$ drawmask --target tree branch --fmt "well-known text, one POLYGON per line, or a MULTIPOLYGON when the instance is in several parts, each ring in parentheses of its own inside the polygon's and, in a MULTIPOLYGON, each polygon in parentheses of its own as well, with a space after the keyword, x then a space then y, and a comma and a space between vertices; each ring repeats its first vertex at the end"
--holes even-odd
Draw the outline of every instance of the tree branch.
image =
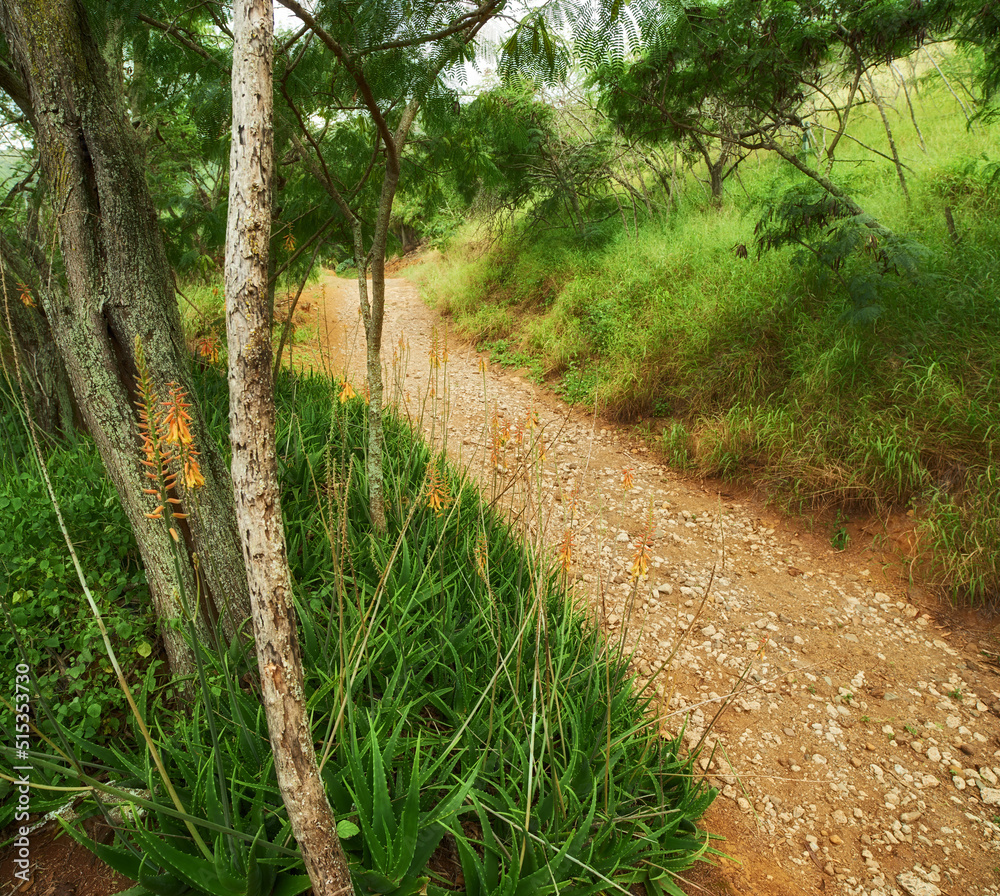
POLYGON ((187 49, 221 69, 226 69, 224 65, 203 47, 191 38, 186 31, 174 24, 162 22, 139 12, 138 19, 149 26, 175 39, 187 49))

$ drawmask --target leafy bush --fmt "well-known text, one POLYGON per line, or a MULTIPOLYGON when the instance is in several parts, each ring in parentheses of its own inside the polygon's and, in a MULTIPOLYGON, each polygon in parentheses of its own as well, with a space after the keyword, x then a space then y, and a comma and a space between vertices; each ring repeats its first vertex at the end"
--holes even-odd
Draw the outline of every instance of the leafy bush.
MULTIPOLYGON (((11 467, 0 479, 0 513, 8 522, 0 534, 0 594, 4 595, 6 622, 0 629, 0 647, 6 655, 29 665, 38 681, 39 695, 60 725, 90 738, 104 738, 119 731, 124 700, 113 681, 96 626, 77 583, 49 498, 23 440, 6 463, 11 467)), ((129 524, 90 441, 82 439, 74 445, 54 451, 49 456, 50 474, 59 498, 66 524, 90 577, 90 582, 122 660, 130 670, 145 666, 155 640, 148 590, 129 524)), ((49 736, 55 734, 46 715, 39 706, 37 724, 49 736)))

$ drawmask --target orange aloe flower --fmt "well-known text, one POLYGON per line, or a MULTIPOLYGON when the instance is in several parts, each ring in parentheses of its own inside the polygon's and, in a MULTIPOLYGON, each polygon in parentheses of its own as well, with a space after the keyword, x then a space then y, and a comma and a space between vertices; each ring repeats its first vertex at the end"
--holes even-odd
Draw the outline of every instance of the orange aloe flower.
POLYGON ((189 489, 194 489, 204 486, 206 482, 197 461, 194 457, 189 455, 186 459, 184 465, 184 475, 183 479, 185 487, 189 489))
POLYGON ((186 400, 186 393, 175 383, 171 383, 168 388, 170 397, 164 404, 166 408, 165 423, 167 427, 166 441, 171 444, 179 446, 188 446, 193 444, 194 440, 189 425, 192 418, 186 411, 191 406, 186 400))
POLYGON ((446 506, 450 498, 446 479, 442 474, 438 464, 434 464, 431 469, 427 489, 426 498, 427 504, 437 515, 446 506))
POLYGON ((198 339, 195 344, 196 353, 210 363, 214 364, 218 362, 219 358, 219 349, 221 342, 218 336, 214 333, 210 333, 198 339))
POLYGON ((559 550, 559 558, 561 567, 564 573, 568 573, 571 565, 574 539, 572 527, 567 527, 559 550))
POLYGON ((356 393, 350 383, 345 379, 338 397, 340 403, 344 405, 347 401, 356 397, 356 393))
POLYGON ((630 491, 634 486, 634 478, 632 470, 628 468, 624 468, 622 471, 622 488, 624 492, 630 491))

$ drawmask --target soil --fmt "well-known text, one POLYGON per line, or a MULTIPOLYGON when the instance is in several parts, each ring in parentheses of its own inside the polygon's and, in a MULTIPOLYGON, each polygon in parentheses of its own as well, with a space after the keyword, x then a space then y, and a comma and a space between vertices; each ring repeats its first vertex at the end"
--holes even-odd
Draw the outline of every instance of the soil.
MULTIPOLYGON (((696 868, 681 885, 687 894, 898 896, 1000 896, 1000 671, 996 663, 1000 627, 988 615, 955 612, 909 580, 912 562, 898 551, 912 543, 912 525, 905 517, 849 523, 847 549, 832 548, 833 521, 788 518, 754 494, 723 483, 692 478, 664 466, 638 428, 613 425, 566 405, 524 371, 497 368, 450 332, 448 322, 426 306, 409 281, 388 279, 384 347, 387 397, 476 478, 487 497, 509 507, 525 533, 562 558, 577 593, 613 641, 624 643, 639 685, 653 695, 665 737, 683 727, 686 747, 697 751, 696 768, 721 792, 701 824, 724 839, 713 844, 730 858, 696 868)), ((294 344, 291 364, 320 367, 363 390, 364 352, 356 282, 329 275, 304 293, 296 313, 296 327, 317 334, 313 344, 294 344)), ((49 876, 39 863, 33 886, 16 892, 103 894, 116 889, 87 889, 100 874, 88 857, 71 851, 61 861, 65 876, 49 876)), ((12 893, 9 855, 0 866, 0 894, 12 893)))

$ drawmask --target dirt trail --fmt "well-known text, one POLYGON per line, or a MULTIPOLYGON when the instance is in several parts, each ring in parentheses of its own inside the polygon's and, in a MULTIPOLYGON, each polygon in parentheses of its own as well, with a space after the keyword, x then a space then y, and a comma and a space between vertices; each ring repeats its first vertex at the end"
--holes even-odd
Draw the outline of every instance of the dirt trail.
MULTIPOLYGON (((687 478, 660 464, 630 429, 608 425, 572 409, 516 372, 490 367, 484 375, 493 420, 516 435, 536 416, 545 441, 540 510, 553 552, 573 533, 572 573, 613 636, 625 629, 637 647, 634 667, 641 683, 652 681, 669 730, 688 720, 686 739, 696 745, 729 692, 738 694, 704 739, 699 765, 722 792, 703 823, 727 838, 721 848, 741 862, 694 874, 687 892, 743 894, 1000 894, 1000 677, 981 649, 996 651, 994 638, 976 621, 964 626, 904 583, 898 565, 859 532, 845 553, 753 499, 724 487, 687 478), (635 594, 631 572, 643 539, 648 539, 649 570, 635 594), (656 671, 685 636, 669 668, 656 671)), ((440 359, 447 322, 425 306, 408 280, 387 281, 386 359, 409 352, 408 370, 392 397, 414 415, 434 380, 435 436, 447 431, 449 452, 479 465, 489 448, 480 356, 473 348, 449 338, 446 376, 428 363, 433 343, 440 359)), ((363 383, 363 337, 359 323, 356 283, 329 275, 307 294, 322 346, 311 355, 325 357, 334 375, 346 370, 357 388, 363 383)), ((508 469, 514 462, 513 436, 504 450, 508 469)), ((295 366, 309 353, 300 344, 295 366)))

